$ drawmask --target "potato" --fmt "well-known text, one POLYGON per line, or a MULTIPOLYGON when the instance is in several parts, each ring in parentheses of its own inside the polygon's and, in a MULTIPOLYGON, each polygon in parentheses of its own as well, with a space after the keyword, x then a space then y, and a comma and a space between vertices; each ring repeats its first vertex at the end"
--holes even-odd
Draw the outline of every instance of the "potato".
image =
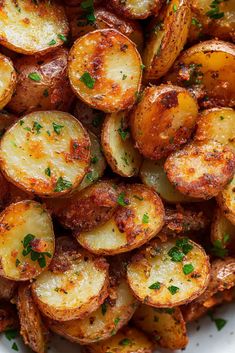
POLYGON ((212 109, 206 110, 201 113, 200 118, 197 123, 197 128, 194 140, 206 142, 213 140, 218 142, 224 145, 228 145, 235 152, 235 110, 228 108, 214 108, 212 109))
POLYGON ((85 344, 89 344, 106 339, 112 336, 122 327, 128 322, 136 309, 138 304, 125 280, 121 280, 120 283, 116 283, 111 287, 109 296, 103 304, 94 312, 82 320, 81 319, 64 322, 53 321, 49 321, 49 328, 54 332, 64 337, 73 342, 79 343, 83 345, 85 344))
POLYGON ((4 135, 5 131, 17 120, 16 116, 7 112, 6 110, 2 110, 1 112, 0 110, 0 138, 4 135))
POLYGON ((39 311, 33 300, 31 292, 31 285, 26 283, 27 284, 20 284, 18 291, 17 302, 17 307, 19 315, 20 325, 20 333, 23 338, 25 344, 29 346, 34 352, 39 353, 45 353, 47 349, 48 332, 42 321, 39 311))
POLYGON ((204 250, 197 244, 187 238, 170 239, 164 243, 160 243, 158 239, 154 240, 143 249, 136 253, 132 258, 130 263, 127 267, 127 278, 130 286, 138 300, 148 305, 156 307, 172 307, 188 303, 201 295, 205 290, 208 284, 210 273, 210 266, 208 258, 204 250))
POLYGON ((79 6, 80 7, 67 7, 66 10, 71 32, 72 40, 75 40, 79 37, 83 35, 96 29, 102 29, 109 28, 117 30, 131 39, 137 46, 140 52, 143 47, 143 34, 142 29, 139 23, 135 21, 124 19, 120 16, 119 16, 105 8, 95 8, 93 14, 94 18, 90 19, 90 11, 83 9, 79 6))
POLYGON ((114 336, 104 341, 98 342, 88 346, 84 348, 84 353, 109 353, 113 352, 124 353, 153 353, 153 348, 154 348, 152 343, 143 332, 135 328, 126 327, 120 331, 114 336))
POLYGON ((211 40, 197 44, 183 52, 176 61, 172 69, 165 78, 166 81, 186 88, 197 97, 200 106, 204 108, 212 108, 217 106, 221 107, 231 107, 235 106, 235 47, 233 44, 221 41, 211 40))
POLYGON ((101 138, 102 146, 106 159, 113 171, 120 175, 124 177, 131 177, 137 175, 140 167, 141 161, 141 157, 137 149, 135 149, 133 140, 132 140, 129 127, 127 116, 128 115, 124 112, 108 114, 103 125, 102 136, 101 138))
POLYGON ((86 232, 74 232, 75 237, 81 245, 92 253, 106 255, 113 255, 129 251, 141 246, 159 233, 163 225, 164 212, 164 208, 161 200, 155 192, 143 185, 139 184, 132 184, 130 185, 125 185, 122 192, 118 195, 117 202, 119 206, 112 218, 104 224, 95 228, 96 229, 86 232))
POLYGON ((76 192, 71 198, 65 198, 51 199, 46 202, 47 207, 62 225, 64 227, 72 230, 83 231, 88 231, 93 229, 102 224, 106 223, 113 215, 118 205, 117 200, 120 191, 113 181, 103 181, 101 180, 96 183, 88 187, 82 191, 76 192))
POLYGON ((5 333, 7 334, 8 329, 9 331, 18 327, 18 320, 16 311, 14 306, 9 303, 2 301, 0 303, 0 333, 6 332, 5 333))
POLYGON ((50 216, 40 203, 33 201, 26 200, 18 203, 12 204, 5 209, 0 216, 0 272, 1 276, 18 281, 25 281, 36 277, 49 266, 52 257, 54 253, 54 235, 52 222, 50 216))
MULTIPOLYGON (((13 65, 12 61, 7 57, 1 54, 0 55, 0 75, 1 79, 0 84, 0 110, 7 105, 8 102, 10 101, 15 89, 16 85, 17 75, 16 77, 16 72, 13 65)), ((1 18, 0 21, 1 23, 1 18)))
POLYGON ((90 160, 90 141, 87 133, 79 122, 71 115, 67 113, 56 111, 43 111, 29 114, 25 116, 11 127, 4 135, 1 140, 0 149, 0 163, 5 176, 18 187, 26 191, 45 197, 52 197, 65 194, 76 188, 79 185, 88 169, 90 160))
POLYGON ((142 74, 141 64, 142 64, 140 56, 134 44, 126 37, 116 30, 110 29, 104 29, 91 32, 80 38, 75 42, 70 52, 68 69, 71 86, 76 94, 89 105, 96 109, 102 110, 109 113, 127 109, 132 107, 137 97, 140 85, 142 74))
POLYGON ((9 185, 8 183, 1 173, 0 174, 0 186, 1 184, 0 189, 0 209, 2 209, 6 203, 9 196, 9 185))
POLYGON ((163 0, 147 0, 143 1, 139 0, 126 0, 122 1, 118 0, 111 0, 110 3, 111 7, 121 15, 128 18, 135 19, 144 19, 153 14, 157 14, 160 9, 162 4, 163 4, 163 0))
POLYGON ((53 1, 44 0, 40 0, 40 2, 33 2, 30 0, 17 0, 17 2, 13 2, 10 0, 5 0, 1 4, 0 31, 0 44, 12 50, 20 53, 29 55, 54 50, 55 47, 61 46, 64 42, 64 37, 69 33, 69 28, 63 7, 53 1))
POLYGON ((177 307, 173 308, 155 308, 142 304, 137 310, 134 315, 133 320, 134 324, 141 329, 153 339, 161 347, 173 350, 177 349, 181 349, 185 348, 188 342, 188 338, 186 332, 186 326, 180 308, 177 307))
POLYGON ((84 127, 93 133, 100 138, 103 122, 105 118, 105 113, 101 111, 92 108, 82 101, 81 100, 77 100, 73 113, 76 118, 81 122, 84 127))
POLYGON ((20 189, 15 186, 14 184, 8 183, 9 193, 8 192, 7 206, 8 206, 13 203, 16 203, 22 201, 28 200, 32 200, 34 199, 34 195, 27 193, 20 189))
POLYGON ((6 300, 10 301, 10 298, 11 300, 13 296, 17 286, 17 283, 6 278, 2 277, 0 277, 0 300, 6 300))
POLYGON ((235 175, 232 180, 217 197, 217 201, 225 216, 231 223, 235 225, 235 199, 234 195, 235 191, 235 175))
POLYGON ((172 152, 180 148, 181 145, 186 143, 190 137, 195 126, 198 110, 197 103, 191 95, 185 90, 175 86, 167 85, 162 85, 160 86, 153 86, 146 88, 141 101, 131 115, 131 126, 132 134, 138 149, 146 158, 157 160, 167 156, 172 152))
POLYGON ((68 237, 62 237, 57 239, 56 249, 56 253, 49 270, 41 274, 35 281, 32 286, 33 299, 43 314, 54 320, 65 321, 82 318, 94 311, 100 306, 108 295, 107 287, 108 285, 108 265, 103 258, 94 257, 93 255, 79 248, 78 244, 68 237))
POLYGON ((189 144, 179 151, 177 151, 170 155, 167 159, 164 166, 166 174, 170 181, 175 187, 179 191, 184 194, 196 198, 209 199, 219 194, 232 178, 235 170, 235 154, 227 147, 213 141, 206 144, 196 141, 189 144))
POLYGON ((40 57, 31 56, 27 57, 23 56, 13 61, 18 74, 17 85, 13 97, 8 106, 9 109, 15 113, 20 114, 33 111, 44 110, 58 110, 67 111, 71 104, 74 96, 69 83, 67 72, 68 51, 64 48, 60 48, 52 52, 40 57))
POLYGON ((196 199, 194 199, 182 194, 178 191, 173 186, 168 179, 164 170, 164 166, 165 160, 160 160, 156 161, 145 159, 141 166, 140 173, 140 177, 143 183, 148 186, 152 188, 160 195, 162 199, 169 203, 181 203, 192 202, 196 199))
POLYGON ((161 77, 166 74, 183 48, 186 42, 191 20, 191 13, 188 1, 186 0, 171 0, 159 18, 158 16, 153 22, 149 37, 146 42, 145 49, 143 55, 143 62, 145 66, 144 78, 146 81, 159 79, 161 77))

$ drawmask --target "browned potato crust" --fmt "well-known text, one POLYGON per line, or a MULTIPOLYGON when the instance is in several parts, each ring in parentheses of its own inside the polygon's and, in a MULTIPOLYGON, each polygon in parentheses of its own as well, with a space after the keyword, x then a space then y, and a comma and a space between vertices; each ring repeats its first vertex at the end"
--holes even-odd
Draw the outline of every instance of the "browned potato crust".
POLYGON ((119 0, 112 0, 110 1, 111 7, 121 15, 128 18, 135 19, 144 19, 153 14, 157 14, 163 3, 163 0, 134 0, 136 1, 131 0, 127 0, 123 1, 119 0))
POLYGON ((33 300, 31 293, 31 284, 20 284, 18 291, 17 302, 17 307, 19 315, 20 325, 20 333, 22 336, 25 344, 29 346, 34 352, 39 353, 45 353, 47 349, 48 332, 42 321, 39 311, 33 300))
POLYGON ((11 300, 13 296, 16 288, 17 288, 17 283, 6 278, 2 277, 0 277, 0 300, 6 300, 10 301, 10 298, 11 300))
POLYGON ((221 209, 217 208, 214 213, 213 221, 211 227, 211 235, 210 237, 212 244, 216 245, 221 249, 228 249, 224 251, 222 250, 222 255, 227 253, 228 252, 234 254, 235 254, 235 225, 230 222, 224 215, 221 209))
POLYGON ((8 108, 17 114, 28 113, 34 110, 58 110, 67 111, 71 104, 74 96, 70 86, 67 74, 68 51, 64 48, 59 48, 53 52, 39 57, 32 56, 19 58, 14 61, 14 65, 17 71, 18 75, 16 90, 12 99, 8 105, 8 108), (36 82, 32 77, 32 73, 39 75, 36 82))
POLYGON ((2 301, 0 303, 0 333, 1 333, 8 330, 9 329, 14 329, 18 327, 18 319, 15 307, 9 303, 2 301))
POLYGON ((137 106, 131 116, 131 126, 133 137, 140 152, 142 154, 147 158, 157 160, 167 156, 172 152, 180 148, 181 145, 186 143, 193 131, 198 113, 198 109, 196 101, 194 99, 187 91, 176 86, 166 85, 162 85, 160 86, 154 86, 146 88, 140 103, 137 106))
POLYGON ((235 176, 234 176, 231 182, 225 187, 223 191, 220 192, 216 199, 225 216, 231 223, 235 225, 235 199, 234 195, 235 191, 235 176))
POLYGON ((113 112, 131 108, 135 102, 140 86, 142 74, 141 63, 141 58, 133 42, 116 30, 110 29, 104 29, 91 32, 78 39, 74 44, 70 52, 68 69, 70 82, 74 91, 81 99, 94 108, 108 112, 113 112))
POLYGON ((17 117, 14 115, 9 113, 5 110, 1 110, 3 111, 0 111, 0 138, 4 135, 5 131, 17 120, 17 117))
POLYGON ((171 183, 182 193, 196 198, 209 199, 218 194, 229 182, 233 177, 235 169, 235 155, 229 148, 213 141, 207 144, 203 144, 199 142, 194 142, 186 146, 179 151, 175 152, 167 158, 164 168, 171 183))

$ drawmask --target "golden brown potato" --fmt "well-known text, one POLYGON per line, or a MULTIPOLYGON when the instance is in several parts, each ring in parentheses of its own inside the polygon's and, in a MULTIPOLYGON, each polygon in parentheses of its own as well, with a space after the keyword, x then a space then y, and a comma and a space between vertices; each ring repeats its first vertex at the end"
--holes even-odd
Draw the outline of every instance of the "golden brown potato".
POLYGON ((0 277, 0 300, 6 300, 10 301, 10 298, 11 300, 13 296, 17 287, 17 283, 6 278, 2 277, 0 277))
POLYGON ((12 114, 8 113, 6 110, 2 110, 1 112, 0 110, 0 138, 4 135, 5 131, 17 120, 17 117, 12 114))
POLYGON ((12 61, 7 57, 1 54, 0 55, 0 75, 1 79, 0 92, 0 110, 4 108, 7 104, 10 101, 15 89, 16 85, 17 78, 15 69, 14 68, 12 61))
POLYGON ((109 353, 113 352, 124 353, 153 353, 153 348, 154 348, 152 343, 143 332, 135 328, 126 327, 118 332, 115 336, 112 337, 107 340, 95 343, 84 348, 84 353, 109 353))
POLYGON ((106 339, 112 336, 129 321, 138 306, 138 302, 134 297, 128 285, 124 279, 116 283, 111 281, 111 287, 109 291, 109 296, 99 308, 84 319, 61 322, 49 320, 48 324, 50 329, 54 332, 64 337, 73 342, 79 343, 83 345, 85 344, 89 344, 106 339))
POLYGON ((209 199, 219 194, 233 177, 235 169, 235 154, 227 147, 211 140, 207 145, 196 141, 187 145, 182 149, 171 154, 167 159, 164 166, 167 176, 172 184, 174 185, 177 190, 186 195, 197 198, 209 199))
POLYGON ((228 145, 235 152, 235 110, 228 108, 214 108, 212 109, 206 110, 202 112, 198 121, 197 122, 197 128, 196 133, 193 140, 201 141, 205 143, 212 140, 220 143, 224 145, 228 145))
POLYGON ((51 51, 56 47, 63 45, 65 36, 67 36, 69 29, 66 16, 63 7, 54 1, 42 0, 39 2, 33 2, 30 0, 17 0, 17 2, 13 2, 10 0, 5 0, 1 3, 0 7, 2 15, 0 19, 0 44, 14 51, 25 54, 30 55, 41 52, 51 51))
POLYGON ((175 238, 162 243, 157 239, 149 243, 146 247, 135 254, 132 258, 130 263, 127 267, 127 278, 130 286, 138 300, 148 305, 156 307, 172 307, 188 303, 192 301, 203 293, 207 287, 210 275, 210 266, 208 258, 204 250, 197 244, 186 238, 175 238))
POLYGON ((196 199, 191 198, 188 196, 182 194, 172 185, 168 179, 164 170, 164 166, 165 160, 160 160, 156 161, 145 159, 141 166, 140 173, 140 177, 143 183, 148 186, 152 188, 160 195, 162 199, 169 203, 181 203, 194 202, 196 199))
POLYGON ((82 318, 94 311, 103 303, 108 294, 108 265, 104 258, 95 257, 91 254, 85 251, 79 247, 76 241, 68 237, 62 237, 57 239, 56 248, 56 252, 49 270, 42 273, 35 281, 32 286, 33 299, 43 314, 54 320, 65 321, 82 318))
POLYGON ((138 173, 142 159, 138 151, 134 146, 133 140, 131 136, 127 114, 123 112, 108 114, 103 125, 101 140, 102 144, 102 148, 104 152, 106 159, 113 171, 120 175, 124 177, 129 177, 136 176, 138 173))
POLYGON ((159 79, 161 77, 166 74, 183 48, 186 42, 191 21, 191 13, 188 0, 173 0, 168 2, 165 9, 160 16, 155 19, 152 26, 149 38, 147 39, 143 57, 143 62, 145 66, 144 77, 146 81, 159 79))
POLYGON ((188 342, 188 339, 186 331, 186 326, 180 308, 177 307, 173 308, 155 308, 142 304, 137 310, 134 315, 133 320, 134 324, 139 328, 143 330, 153 340, 161 347, 173 350, 177 349, 181 349, 185 348, 188 342))
POLYGON ((146 158, 157 160, 167 156, 172 152, 180 148, 181 145, 186 143, 190 137, 195 126, 198 110, 197 103, 195 100, 187 91, 176 86, 166 85, 159 86, 152 86, 145 89, 142 99, 133 112, 131 116, 131 126, 132 134, 138 149, 146 158))
POLYGON ((234 198, 235 190, 235 175, 232 180, 217 197, 217 201, 225 216, 231 223, 235 225, 235 196, 234 198))
POLYGON ((142 245, 158 234, 162 227, 164 222, 164 208, 161 200, 156 193, 146 186, 139 184, 132 184, 130 185, 125 185, 122 192, 118 194, 117 202, 119 206, 111 219, 104 224, 88 232, 74 232, 74 235, 81 245, 92 253, 106 255, 113 255, 129 251, 142 245))
POLYGON ((64 48, 59 48, 53 52, 39 57, 32 56, 26 57, 24 56, 15 60, 14 65, 18 73, 16 90, 15 90, 14 95, 8 106, 9 109, 18 114, 26 113, 37 110, 58 110, 67 111, 71 104, 74 96, 68 80, 67 71, 68 51, 64 48))
POLYGON ((165 80, 186 88, 195 95, 201 107, 206 108, 212 108, 217 106, 221 107, 231 107, 235 106, 235 47, 233 44, 221 41, 212 40, 199 43, 186 50, 180 55, 169 74, 166 76, 165 80))
POLYGON ((34 352, 39 353, 45 353, 47 349, 48 332, 42 321, 39 311, 33 300, 31 292, 31 285, 27 283, 25 284, 20 284, 18 291, 17 302, 17 307, 19 316, 20 324, 20 333, 22 336, 25 344, 29 346, 34 352))
POLYGON ((46 197, 53 197, 68 193, 79 185, 88 169, 90 161, 90 140, 88 134, 78 120, 68 113, 57 111, 42 111, 31 113, 25 116, 11 127, 4 135, 1 140, 0 149, 0 162, 5 176, 13 183, 24 191, 34 193, 46 197))
POLYGON ((18 327, 18 319, 15 307, 9 303, 2 301, 0 303, 0 333, 5 332, 7 335, 7 331, 18 327))
POLYGON ((36 277, 49 266, 54 252, 54 234, 52 221, 47 211, 43 208, 41 204, 37 202, 28 200, 9 205, 1 214, 0 219, 0 271, 2 276, 17 281, 25 281, 36 277))
POLYGON ((117 0, 111 0, 110 3, 111 7, 121 15, 128 18, 135 19, 144 19, 151 15, 156 14, 157 14, 163 3, 163 0, 144 0, 146 1, 140 0, 127 0, 123 1, 117 0))
POLYGON ((133 42, 116 30, 110 29, 104 29, 91 32, 80 38, 75 42, 70 52, 68 69, 71 86, 78 97, 94 108, 108 112, 114 112, 131 108, 136 100, 139 89, 142 75, 141 60, 140 56, 133 42))

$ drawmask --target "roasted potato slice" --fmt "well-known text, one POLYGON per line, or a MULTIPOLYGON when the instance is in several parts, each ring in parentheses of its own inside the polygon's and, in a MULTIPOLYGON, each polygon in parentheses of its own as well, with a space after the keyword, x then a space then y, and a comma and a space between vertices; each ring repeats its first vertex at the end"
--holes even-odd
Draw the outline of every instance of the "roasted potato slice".
POLYGON ((231 223, 235 225, 235 196, 234 198, 235 190, 235 175, 232 180, 217 197, 217 201, 225 216, 231 223))
POLYGON ((16 72, 13 65, 12 61, 7 57, 1 54, 0 55, 0 75, 1 79, 0 90, 0 111, 5 106, 6 106, 9 101, 10 101, 15 89, 16 85, 17 75, 16 77, 16 72))
POLYGON ((118 195, 117 202, 120 205, 111 219, 103 225, 99 226, 93 230, 86 232, 74 232, 74 234, 81 245, 92 253, 107 255, 113 255, 129 251, 142 245, 159 233, 163 225, 164 213, 164 208, 161 200, 155 192, 144 185, 138 184, 132 184, 124 187, 122 192, 118 195))
POLYGON ((152 188, 160 195, 162 199, 169 203, 177 203, 192 202, 196 199, 194 199, 182 194, 177 190, 174 187, 170 182, 164 170, 164 166, 165 160, 160 160, 156 161, 145 159, 141 166, 140 173, 140 177, 143 183, 148 186, 152 188))
POLYGON ((0 300, 6 300, 10 301, 10 298, 11 300, 13 296, 17 286, 17 283, 6 278, 2 277, 0 277, 0 300))
POLYGON ((208 284, 210 273, 210 266, 208 258, 204 250, 197 244, 187 238, 179 238, 175 239, 171 239, 161 244, 158 239, 154 240, 143 249, 133 256, 130 263, 127 267, 127 276, 129 284, 135 295, 141 301, 148 305, 156 307, 172 307, 184 304, 192 301, 204 292, 208 284))
POLYGON ((81 100, 77 100, 74 110, 73 114, 82 124, 82 125, 97 136, 100 137, 102 129, 103 122, 105 118, 105 113, 101 111, 92 108, 82 101, 81 100))
POLYGON ((141 60, 140 56, 133 42, 116 30, 110 29, 104 29, 91 32, 78 39, 74 44, 70 52, 68 69, 70 82, 74 91, 81 99, 94 108, 108 112, 114 112, 131 108, 136 100, 140 85, 142 75, 141 60))
POLYGON ((167 159, 164 166, 167 176, 172 184, 174 185, 177 190, 186 195, 197 198, 209 199, 219 194, 219 193, 229 182, 234 175, 235 167, 235 154, 227 147, 213 141, 206 144, 196 141, 187 145, 182 149, 171 154, 167 159))
POLYGON ((177 307, 173 308, 155 308, 142 304, 137 310, 134 315, 133 320, 134 324, 141 329, 147 334, 149 334, 151 339, 158 343, 159 346, 165 348, 173 350, 177 349, 181 349, 185 348, 188 342, 188 339, 186 331, 186 326, 180 308, 177 307))
POLYGON ((0 304, 0 333, 5 332, 7 333, 8 330, 14 329, 18 327, 18 319, 16 309, 14 306, 7 302, 1 301, 0 304))
POLYGON ((54 320, 65 321, 81 318, 96 310, 102 304, 108 293, 107 289, 108 283, 108 265, 105 259, 96 257, 80 248, 77 243, 68 237, 62 237, 57 239, 55 256, 49 270, 41 274, 35 281, 32 286, 32 291, 35 302, 43 314, 54 320))
POLYGON ((167 156, 174 151, 187 142, 191 135, 195 126, 198 110, 197 102, 195 100, 187 91, 176 86, 166 85, 162 85, 160 86, 152 86, 145 89, 141 100, 131 115, 131 126, 132 134, 138 149, 146 158, 157 160, 167 156))
POLYGON ((54 238, 53 225, 50 216, 40 203, 28 200, 12 204, 4 210, 0 216, 0 259, 1 267, 0 272, 3 277, 18 281, 25 281, 36 277, 49 266, 52 257, 54 253, 54 238))
POLYGON ((158 79, 166 74, 183 48, 186 42, 191 21, 191 11, 187 0, 171 0, 166 6, 165 11, 163 11, 160 17, 155 18, 149 37, 146 42, 145 49, 143 55, 143 62, 145 66, 144 77, 145 81, 158 79))
POLYGON ((72 103, 74 96, 68 80, 67 71, 68 51, 64 48, 60 48, 52 52, 40 57, 32 56, 27 57, 23 56, 14 61, 14 66, 18 73, 16 89, 14 95, 9 104, 8 108, 15 113, 20 114, 37 110, 58 110, 67 111, 72 103))
POLYGON ((3 111, 0 111, 0 139, 4 134, 5 132, 17 119, 15 115, 11 114, 5 110, 1 110, 3 111))
POLYGON ((171 81, 172 83, 189 89, 197 98, 201 107, 206 108, 212 108, 217 106, 221 107, 231 107, 235 106, 235 47, 233 44, 221 41, 212 40, 199 43, 188 49, 181 54, 175 63, 172 69, 166 77, 165 79, 167 82, 171 81))
POLYGON ((102 141, 102 147, 106 158, 109 164, 113 171, 122 176, 127 177, 131 177, 137 175, 140 167, 141 161, 141 157, 138 151, 134 146, 134 143, 131 137, 127 116, 128 115, 124 112, 108 114, 103 125, 101 143, 102 141))
POLYGON ((157 14, 163 3, 163 0, 144 0, 146 1, 138 0, 127 0, 123 1, 117 0, 111 0, 110 3, 111 7, 121 15, 127 18, 136 19, 144 19, 151 15, 156 14, 157 14))
POLYGON ((88 134, 79 122, 71 115, 67 113, 56 111, 42 111, 28 114, 16 123, 6 132, 1 140, 0 151, 0 163, 6 177, 17 186, 26 191, 46 197, 50 197, 65 194, 74 189, 79 185, 88 169, 90 161, 90 140, 88 134))
POLYGON ((135 328, 126 327, 120 331, 114 336, 107 340, 95 343, 84 348, 84 353, 109 353, 113 352, 124 353, 153 353, 154 348, 152 343, 143 332, 135 328))
POLYGON ((202 112, 198 121, 197 122, 197 128, 194 140, 206 142, 213 140, 219 142, 224 145, 228 145, 235 152, 235 110, 228 108, 214 108, 212 109, 206 110, 202 112))
POLYGON ((48 323, 51 330, 73 342, 79 343, 83 345, 85 344, 89 344, 106 339, 112 336, 129 321, 136 309, 138 304, 125 280, 121 280, 120 283, 117 283, 111 287, 109 296, 101 306, 94 312, 82 320, 74 320, 65 322, 49 321, 48 323))
POLYGON ((47 349, 48 332, 42 321, 39 310, 33 300, 31 292, 31 285, 27 283, 23 284, 20 284, 19 289, 18 287, 17 305, 20 323, 20 333, 23 338, 25 344, 29 346, 34 352, 39 353, 45 353, 47 349))
POLYGON ((30 0, 17 0, 17 2, 13 2, 10 0, 5 0, 1 5, 0 30, 0 44, 14 51, 25 54, 30 55, 41 52, 50 51, 54 49, 55 47, 63 45, 64 41, 63 38, 68 35, 69 29, 67 19, 63 7, 54 1, 42 0, 39 2, 33 2, 30 0))

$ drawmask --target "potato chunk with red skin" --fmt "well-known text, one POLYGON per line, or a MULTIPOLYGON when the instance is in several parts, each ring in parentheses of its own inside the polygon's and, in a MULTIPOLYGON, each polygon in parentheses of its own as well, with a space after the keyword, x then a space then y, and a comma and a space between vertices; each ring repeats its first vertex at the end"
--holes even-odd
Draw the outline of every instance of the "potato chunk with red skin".
POLYGON ((0 110, 4 108, 11 99, 15 89, 17 80, 17 75, 12 62, 9 58, 5 56, 0 53, 0 74, 1 78, 0 93, 0 110))
POLYGON ((182 193, 196 198, 209 199, 219 194, 232 178, 235 170, 235 156, 232 150, 218 143, 212 141, 206 145, 198 142, 194 142, 186 146, 182 149, 170 155, 167 159, 164 166, 168 178, 175 187, 178 190, 182 193))
POLYGON ((154 86, 146 88, 140 103, 137 106, 131 116, 131 125, 132 133, 138 149, 146 158, 157 160, 167 156, 176 149, 179 149, 182 144, 185 144, 191 135, 195 126, 198 110, 197 103, 191 95, 187 91, 176 86, 166 85, 159 86, 154 86))
POLYGON ((118 0, 111 0, 110 3, 111 7, 121 15, 127 18, 136 19, 144 19, 151 15, 157 14, 160 9, 162 4, 163 4, 163 0, 144 0, 146 1, 140 0, 135 1, 129 0, 122 1, 118 0))

